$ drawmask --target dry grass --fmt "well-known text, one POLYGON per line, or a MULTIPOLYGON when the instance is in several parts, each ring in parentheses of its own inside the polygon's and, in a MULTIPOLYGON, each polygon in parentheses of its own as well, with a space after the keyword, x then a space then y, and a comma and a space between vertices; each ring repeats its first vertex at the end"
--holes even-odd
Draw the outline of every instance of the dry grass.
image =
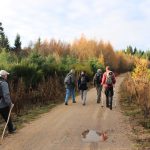
POLYGON ((148 83, 145 88, 145 84, 137 83, 139 84, 134 84, 134 82, 130 75, 128 73, 128 77, 125 80, 121 87, 121 106, 123 110, 125 115, 129 116, 131 128, 132 128, 133 136, 134 141, 135 141, 137 146, 139 149, 140 150, 146 150, 148 147, 150 150, 150 119, 150 115, 149 113, 145 114, 145 110, 147 112, 149 112, 149 105, 148 100, 150 97, 148 96, 149 94, 148 90, 150 90, 149 87, 150 87, 148 83))
POLYGON ((64 99, 65 89, 63 83, 62 84, 63 78, 61 77, 58 78, 58 77, 56 74, 53 78, 52 76, 40 83, 39 84, 38 86, 34 88, 30 87, 29 89, 26 89, 24 83, 23 84, 22 80, 19 80, 18 84, 17 84, 14 89, 14 86, 12 82, 10 87, 11 89, 11 96, 13 101, 15 105, 14 112, 17 114, 21 114, 19 113, 25 112, 35 106, 41 106, 46 104, 50 102, 55 103, 58 101, 62 101, 64 99))

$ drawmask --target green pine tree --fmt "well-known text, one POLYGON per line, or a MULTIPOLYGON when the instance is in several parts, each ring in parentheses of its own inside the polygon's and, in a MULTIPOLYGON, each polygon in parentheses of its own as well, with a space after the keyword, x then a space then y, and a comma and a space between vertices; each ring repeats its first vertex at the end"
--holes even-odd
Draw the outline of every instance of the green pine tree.
POLYGON ((133 55, 133 50, 132 46, 128 46, 126 50, 126 53, 132 55, 133 55))
POLYGON ((21 44, 20 35, 18 34, 17 33, 16 38, 14 44, 15 48, 14 46, 14 49, 16 52, 20 52, 21 50, 21 44))
POLYGON ((10 50, 9 41, 7 37, 4 32, 4 27, 3 29, 2 24, 0 21, 0 49, 4 49, 3 48, 7 50, 10 50))

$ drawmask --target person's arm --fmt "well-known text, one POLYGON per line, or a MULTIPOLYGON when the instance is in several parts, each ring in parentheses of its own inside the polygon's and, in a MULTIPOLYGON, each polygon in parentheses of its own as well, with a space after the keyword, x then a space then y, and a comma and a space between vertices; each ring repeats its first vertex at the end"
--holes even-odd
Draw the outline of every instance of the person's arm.
POLYGON ((113 74, 113 84, 117 83, 116 82, 115 74, 113 74))
POLYGON ((89 78, 86 74, 86 81, 89 82, 89 78))
POLYGON ((79 76, 78 83, 78 89, 79 89, 81 82, 81 78, 79 76))
POLYGON ((101 85, 104 85, 105 84, 106 76, 104 72, 102 79, 101 85))
POLYGON ((93 78, 93 85, 96 86, 96 73, 93 78))
POLYGON ((1 82, 2 86, 3 97, 6 103, 10 106, 12 105, 12 101, 11 101, 9 89, 8 84, 7 82, 3 82, 2 84, 1 82))

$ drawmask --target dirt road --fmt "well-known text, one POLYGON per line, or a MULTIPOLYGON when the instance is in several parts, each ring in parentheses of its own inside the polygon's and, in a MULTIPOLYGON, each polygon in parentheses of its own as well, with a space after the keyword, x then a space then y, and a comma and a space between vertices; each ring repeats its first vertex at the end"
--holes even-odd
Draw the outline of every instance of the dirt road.
MULTIPOLYGON (((118 104, 116 108, 113 108, 113 110, 109 110, 108 108, 101 108, 101 105, 96 103, 96 93, 95 89, 88 90, 88 97, 86 106, 82 106, 80 99, 80 97, 77 97, 77 103, 73 104, 70 100, 68 107, 63 104, 56 107, 49 112, 43 115, 38 119, 28 124, 20 130, 15 134, 5 138, 4 142, 2 146, 0 146, 0 150, 131 150, 132 146, 132 142, 128 139, 128 133, 130 132, 128 123, 124 116, 121 113, 118 104), (95 130, 100 132, 103 131, 107 131, 108 137, 107 141, 103 142, 90 142, 92 143, 83 142, 81 136, 82 132, 87 129, 95 130)), ((119 76, 117 79, 117 83, 115 89, 114 100, 118 101, 119 86, 123 80, 123 76, 119 76)), ((101 97, 104 99, 104 95, 101 97)))

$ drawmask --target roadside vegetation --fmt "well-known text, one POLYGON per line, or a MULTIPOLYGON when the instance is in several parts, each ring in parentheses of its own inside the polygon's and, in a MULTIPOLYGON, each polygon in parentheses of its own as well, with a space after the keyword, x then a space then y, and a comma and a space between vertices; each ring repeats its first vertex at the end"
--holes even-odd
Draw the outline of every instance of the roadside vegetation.
POLYGON ((122 85, 121 90, 121 105, 125 115, 129 116, 131 126, 134 139, 136 144, 139 149, 140 150, 146 150, 150 148, 150 91, 150 71, 148 68, 148 61, 143 59, 142 59, 135 61, 135 66, 134 70, 130 73, 128 73, 128 74, 122 85))
MULTIPOLYGON (((139 50, 130 46, 123 50, 114 50, 114 49, 110 42, 98 41, 81 36, 80 38, 75 40, 71 43, 68 43, 53 39, 49 40, 42 40, 39 38, 35 43, 31 43, 22 49, 21 38, 19 34, 16 35, 16 39, 14 41, 14 46, 10 46, 8 38, 5 33, 1 22, 0 25, 0 69, 4 69, 11 73, 8 80, 10 87, 11 97, 15 106, 13 112, 15 123, 20 126, 23 122, 27 122, 31 120, 37 115, 47 111, 57 104, 64 101, 65 88, 64 87, 64 76, 73 68, 76 72, 77 77, 81 71, 86 71, 90 78, 91 79, 98 68, 102 68, 103 71, 108 64, 115 73, 121 73, 130 72, 122 85, 122 106, 125 112, 125 114, 131 117, 131 123, 133 126, 133 130, 136 136, 137 143, 138 143, 144 147, 149 146, 150 138, 148 135, 150 132, 150 91, 150 72, 149 68, 150 54, 149 50, 145 51, 139 50)), ((0 118, 0 128, 4 127, 0 118)))

